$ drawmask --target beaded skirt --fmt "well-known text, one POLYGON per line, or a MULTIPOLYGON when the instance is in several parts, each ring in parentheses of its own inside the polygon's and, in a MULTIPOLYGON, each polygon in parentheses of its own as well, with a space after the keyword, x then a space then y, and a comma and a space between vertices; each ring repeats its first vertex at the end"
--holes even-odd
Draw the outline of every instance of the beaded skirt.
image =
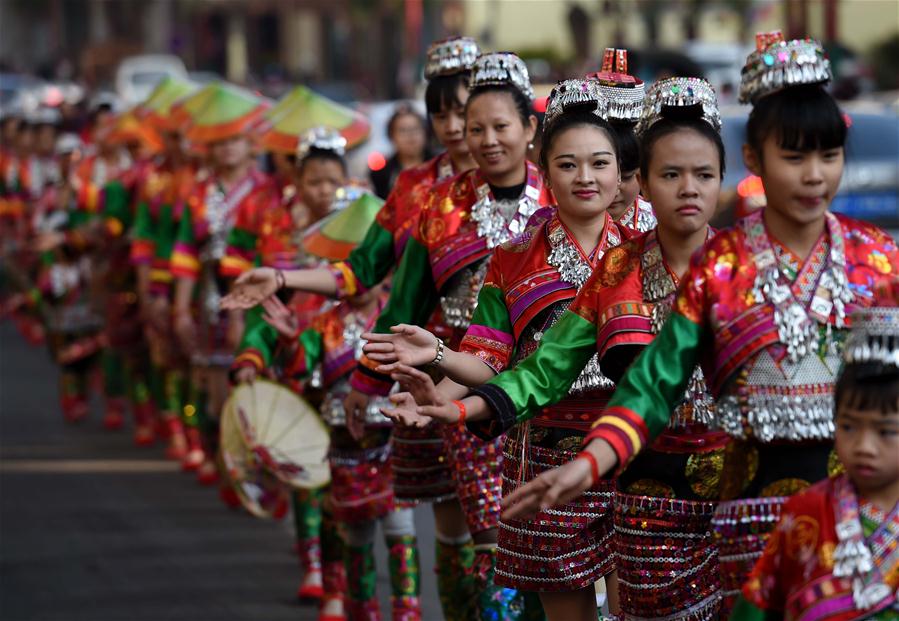
MULTIPOLYGON (((591 584, 615 569, 615 560, 611 509, 614 496, 614 481, 603 481, 566 505, 538 512, 531 520, 500 520, 499 527, 495 581, 499 585, 527 591, 575 591, 591 584)), ((509 494, 523 481, 531 480, 542 472, 564 464, 574 459, 582 441, 582 434, 568 436, 570 449, 540 446, 530 441, 523 447, 520 439, 507 436, 504 449, 503 494, 509 494)), ((526 433, 526 428, 518 428, 526 433)))
POLYGON ((721 502, 712 520, 712 524, 719 553, 720 571, 724 600, 722 606, 722 616, 730 610, 740 593, 741 587, 748 577, 756 562, 761 556, 767 542, 779 519, 786 497, 766 497, 721 502))
POLYGON ((447 425, 443 427, 447 458, 452 471, 456 494, 466 518, 467 527, 472 535, 497 527, 499 517, 502 487, 502 437, 487 441, 481 440, 464 428, 457 425, 447 425))
POLYGON ((721 599, 718 554, 711 528, 717 502, 672 499, 662 497, 631 495, 618 492, 615 502, 614 520, 621 613, 620 618, 633 620, 652 619, 704 621, 717 619, 721 599))
POLYGON ((392 439, 391 465, 394 478, 394 493, 399 502, 438 502, 455 497, 455 486, 451 467, 446 455, 444 444, 444 434, 439 425, 433 424, 421 429, 399 425, 394 427, 392 439))
POLYGON ((383 517, 394 508, 394 497, 390 464, 390 445, 383 431, 367 431, 365 436, 359 444, 349 438, 349 434, 345 427, 334 427, 332 431, 332 444, 328 456, 331 473, 330 503, 334 519, 338 522, 351 524, 375 520, 383 517))
POLYGON ((140 348, 144 345, 143 340, 143 327, 138 310, 136 293, 130 292, 111 293, 106 299, 106 333, 109 344, 112 348, 125 350, 129 349, 140 348))

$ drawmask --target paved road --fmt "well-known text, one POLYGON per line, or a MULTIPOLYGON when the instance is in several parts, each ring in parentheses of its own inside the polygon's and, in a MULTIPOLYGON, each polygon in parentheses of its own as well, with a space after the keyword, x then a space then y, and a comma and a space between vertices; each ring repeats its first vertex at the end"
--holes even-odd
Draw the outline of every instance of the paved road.
MULTIPOLYGON (((106 432, 100 427, 97 407, 90 421, 78 426, 65 425, 56 405, 56 371, 42 349, 29 348, 8 323, 0 323, 0 619, 7 621, 299 621, 317 619, 316 610, 292 599, 300 575, 288 523, 265 522, 223 507, 214 490, 200 487, 162 457, 162 449, 136 449, 130 444, 130 431, 106 432)), ((440 620, 433 575, 433 528, 428 507, 422 507, 416 515, 422 552, 424 615, 426 621, 440 620)), ((384 551, 380 549, 378 590, 385 605, 389 594, 384 551)))

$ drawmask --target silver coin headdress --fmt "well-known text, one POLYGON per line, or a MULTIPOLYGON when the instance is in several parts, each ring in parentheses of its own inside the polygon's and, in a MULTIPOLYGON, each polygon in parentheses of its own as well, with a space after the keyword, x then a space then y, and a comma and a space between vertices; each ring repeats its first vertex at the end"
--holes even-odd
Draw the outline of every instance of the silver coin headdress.
POLYGON ((455 37, 432 43, 427 52, 424 73, 426 80, 431 80, 437 77, 451 75, 470 70, 474 64, 480 53, 479 47, 473 39, 466 37, 455 37))
POLYGON ((828 83, 832 78, 831 67, 821 44, 813 39, 800 39, 785 41, 780 31, 756 34, 756 49, 748 56, 745 64, 741 71, 739 103, 754 103, 765 96, 792 86, 828 83))
POLYGON ((313 148, 333 152, 340 156, 344 155, 347 142, 345 138, 336 130, 332 128, 323 126, 319 126, 310 129, 303 134, 300 138, 297 150, 297 156, 298 160, 304 159, 313 148))
POLYGON ((657 82, 651 86, 647 92, 642 113, 635 130, 638 135, 644 133, 654 124, 665 117, 665 111, 669 108, 696 108, 698 118, 707 122, 717 131, 721 131, 721 118, 716 94, 713 87, 705 79, 688 77, 674 77, 657 82))
POLYGON ((598 81, 591 79, 569 79, 558 83, 552 90, 548 98, 544 122, 544 127, 550 127, 563 113, 575 110, 584 110, 593 112, 600 116, 599 110, 603 106, 602 102, 604 98, 600 91, 598 81))
POLYGON ((846 364, 869 364, 880 365, 883 370, 899 373, 899 278, 894 278, 891 282, 875 291, 875 302, 873 306, 857 310, 851 316, 851 328, 843 350, 843 359, 846 364))
POLYGON ((495 52, 480 55, 474 63, 469 87, 470 91, 480 86, 499 85, 512 85, 522 92, 528 100, 534 100, 534 94, 527 67, 523 60, 513 53, 507 52, 495 52))
POLYGON ((628 74, 627 51, 623 49, 605 48, 601 70, 586 77, 597 81, 599 89, 603 97, 603 106, 599 111, 600 116, 610 122, 629 123, 636 123, 641 115, 645 97, 645 86, 642 80, 628 74))

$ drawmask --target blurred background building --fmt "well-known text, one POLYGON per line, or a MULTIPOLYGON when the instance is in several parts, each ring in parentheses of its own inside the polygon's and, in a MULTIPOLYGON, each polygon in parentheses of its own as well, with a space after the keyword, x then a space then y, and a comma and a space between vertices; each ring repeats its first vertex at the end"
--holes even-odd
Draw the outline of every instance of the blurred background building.
POLYGON ((53 79, 76 79, 90 88, 113 87, 116 69, 123 58, 141 54, 172 54, 181 58, 196 80, 203 81, 219 76, 275 93, 289 82, 305 82, 340 100, 392 99, 411 95, 419 81, 421 52, 435 38, 462 33, 476 37, 485 49, 509 49, 528 58, 536 82, 549 82, 583 68, 593 68, 604 46, 616 45, 638 50, 638 70, 650 78, 661 68, 660 55, 681 55, 723 79, 733 80, 755 31, 781 28, 789 36, 811 35, 827 42, 838 74, 851 75, 857 83, 847 91, 899 87, 899 0, 147 0, 1 0, 0 11, 0 62, 5 70, 53 79))

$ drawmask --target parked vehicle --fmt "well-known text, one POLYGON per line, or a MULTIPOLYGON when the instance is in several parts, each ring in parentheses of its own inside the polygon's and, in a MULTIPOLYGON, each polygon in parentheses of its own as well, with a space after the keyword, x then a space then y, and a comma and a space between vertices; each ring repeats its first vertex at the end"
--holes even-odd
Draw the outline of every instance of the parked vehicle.
MULTIPOLYGON (((832 204, 833 211, 871 222, 887 230, 899 241, 899 113, 888 106, 874 107, 860 103, 857 110, 851 105, 844 107, 850 125, 845 153, 846 162, 841 184, 832 204)), ((760 179, 748 172, 743 163, 742 145, 745 141, 745 125, 748 114, 747 107, 722 108, 723 127, 722 136, 725 144, 727 169, 719 203, 719 210, 714 223, 719 227, 765 205, 764 189, 760 179)))
POLYGON ((44 81, 30 75, 13 73, 0 73, 0 111, 5 110, 30 111, 41 105, 43 90, 46 85, 44 81))
POLYGON ((141 55, 127 58, 122 61, 117 68, 115 80, 115 88, 117 93, 122 99, 126 106, 135 105, 145 100, 159 81, 166 77, 172 77, 187 80, 188 75, 185 65, 179 57, 172 55, 141 55))
POLYGON ((741 70, 748 54, 755 48, 733 43, 711 43, 694 41, 686 44, 685 49, 686 55, 699 65, 703 77, 711 83, 716 90, 721 103, 735 103, 739 89, 741 70))

